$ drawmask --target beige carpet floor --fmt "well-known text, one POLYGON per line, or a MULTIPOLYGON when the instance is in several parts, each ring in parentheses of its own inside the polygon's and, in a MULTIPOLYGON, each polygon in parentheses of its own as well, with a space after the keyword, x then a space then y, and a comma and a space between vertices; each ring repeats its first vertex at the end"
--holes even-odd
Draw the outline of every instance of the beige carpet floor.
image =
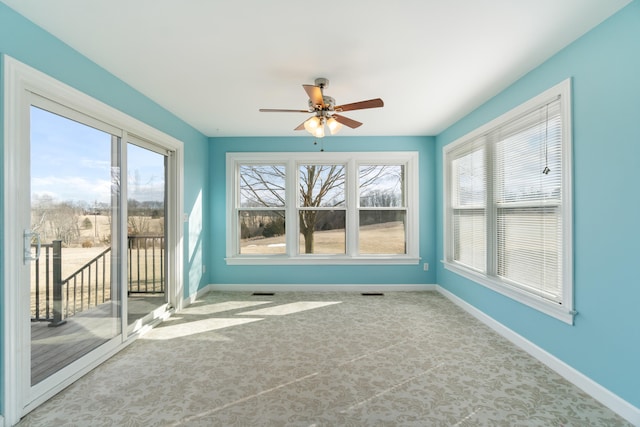
POLYGON ((435 292, 400 292, 368 297, 353 293, 277 293, 273 296, 254 296, 249 293, 211 293, 162 324, 26 416, 20 426, 417 426, 628 426, 624 420, 435 292))

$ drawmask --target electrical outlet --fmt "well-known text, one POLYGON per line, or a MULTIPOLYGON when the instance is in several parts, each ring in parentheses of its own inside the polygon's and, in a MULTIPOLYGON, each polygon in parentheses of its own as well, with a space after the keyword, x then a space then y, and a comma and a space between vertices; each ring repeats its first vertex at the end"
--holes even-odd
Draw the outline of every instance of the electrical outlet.
POLYGON ((423 265, 423 269, 424 271, 428 271, 429 269, 429 265, 428 263, 424 263, 423 265))
POLYGON ((206 265, 203 265, 202 268, 202 273, 206 273, 206 265))

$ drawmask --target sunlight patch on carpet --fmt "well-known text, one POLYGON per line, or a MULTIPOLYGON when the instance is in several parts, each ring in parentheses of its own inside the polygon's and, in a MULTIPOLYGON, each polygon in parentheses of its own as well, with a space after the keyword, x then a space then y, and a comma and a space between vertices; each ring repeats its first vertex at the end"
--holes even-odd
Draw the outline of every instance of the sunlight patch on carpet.
POLYGON ((228 301, 226 302, 194 306, 190 306, 182 311, 183 314, 192 315, 207 315, 227 311, 249 307, 271 303, 268 301, 228 301))
POLYGON ((329 301, 323 302, 305 301, 286 304, 240 313, 237 315, 258 315, 262 316, 285 315, 322 307, 341 303, 341 301, 329 301))
POLYGON ((143 337, 143 339, 154 340, 166 340, 188 336, 220 329, 238 325, 263 320, 260 318, 212 318, 202 320, 178 324, 165 327, 157 327, 143 337))

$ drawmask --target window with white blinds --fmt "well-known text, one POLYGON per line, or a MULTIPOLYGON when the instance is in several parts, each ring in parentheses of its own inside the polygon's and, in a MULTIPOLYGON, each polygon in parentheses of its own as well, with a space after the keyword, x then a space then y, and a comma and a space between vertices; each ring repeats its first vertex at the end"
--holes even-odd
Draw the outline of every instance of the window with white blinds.
POLYGON ((445 148, 445 266, 492 288, 572 324, 574 313, 572 283, 570 171, 571 159, 570 84, 567 80, 445 148))
POLYGON ((486 272, 486 183, 485 150, 481 146, 466 152, 452 160, 452 206, 451 213, 453 217, 453 259, 465 265, 482 272, 486 272))

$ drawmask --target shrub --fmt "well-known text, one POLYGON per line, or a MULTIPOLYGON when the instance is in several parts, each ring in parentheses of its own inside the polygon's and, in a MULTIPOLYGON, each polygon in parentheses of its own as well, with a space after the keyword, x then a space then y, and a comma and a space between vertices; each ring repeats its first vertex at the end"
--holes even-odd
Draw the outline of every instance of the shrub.
POLYGON ((272 237, 276 236, 283 235, 285 231, 285 222, 283 218, 278 218, 269 223, 265 225, 262 234, 265 237, 272 237))

